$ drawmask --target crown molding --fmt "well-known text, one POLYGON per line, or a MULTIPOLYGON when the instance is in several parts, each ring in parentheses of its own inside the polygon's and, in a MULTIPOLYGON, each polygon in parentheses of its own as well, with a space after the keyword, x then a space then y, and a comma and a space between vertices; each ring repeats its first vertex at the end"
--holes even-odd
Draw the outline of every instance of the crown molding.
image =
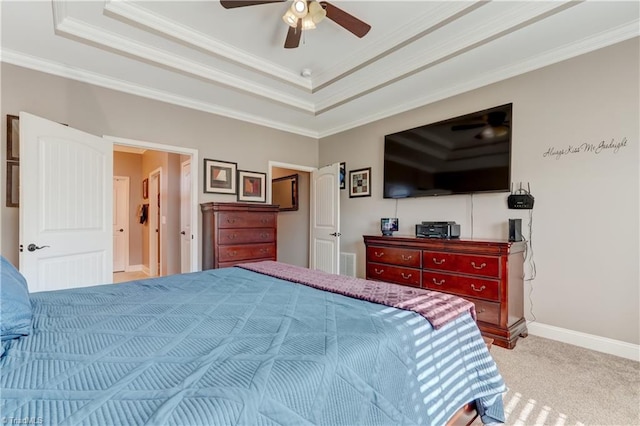
POLYGON ((473 90, 569 59, 640 36, 639 26, 640 21, 636 20, 631 23, 576 42, 570 43, 513 65, 503 67, 481 75, 474 79, 466 81, 462 84, 432 93, 427 96, 380 111, 376 114, 369 115, 359 120, 354 120, 332 128, 321 130, 318 135, 320 139, 399 114, 473 90))
POLYGON ((104 9, 104 14, 120 20, 132 22, 148 29, 168 39, 176 40, 191 47, 195 47, 209 54, 224 58, 233 62, 244 66, 256 72, 268 75, 275 79, 280 80, 293 85, 308 92, 311 92, 312 84, 310 80, 292 72, 285 68, 247 53, 227 44, 214 39, 177 22, 158 15, 130 2, 107 0, 104 9))
POLYGON ((302 100, 298 97, 291 96, 245 79, 240 78, 230 73, 226 73, 177 55, 168 53, 154 47, 125 38, 103 29, 83 22, 71 17, 62 17, 58 15, 54 17, 54 27, 56 34, 87 43, 93 46, 129 57, 134 57, 144 62, 151 63, 166 69, 193 76, 199 79, 237 90, 251 95, 265 98, 311 114, 316 111, 312 102, 302 100))
POLYGON ((441 44, 432 46, 428 54, 416 53, 411 57, 403 59, 402 65, 395 63, 387 64, 385 68, 377 72, 369 79, 360 79, 346 90, 316 103, 316 115, 320 115, 349 102, 359 98, 461 55, 473 49, 491 42, 562 11, 579 4, 573 1, 563 2, 531 2, 523 4, 504 13, 496 16, 481 26, 472 28, 460 34, 455 38, 441 44))
POLYGON ((6 63, 65 78, 121 92, 188 108, 258 125, 317 139, 318 133, 310 129, 294 126, 287 123, 266 119, 260 116, 249 114, 226 108, 210 103, 195 100, 135 84, 56 62, 45 60, 9 50, 4 49, 0 51, 0 60, 6 63))

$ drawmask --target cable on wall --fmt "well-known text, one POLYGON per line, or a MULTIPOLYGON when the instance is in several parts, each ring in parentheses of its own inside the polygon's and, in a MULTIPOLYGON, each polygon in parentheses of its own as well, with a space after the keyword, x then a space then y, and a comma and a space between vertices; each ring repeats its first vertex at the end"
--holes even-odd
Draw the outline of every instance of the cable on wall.
POLYGON ((536 321, 537 319, 533 311, 533 300, 532 296, 533 292, 533 281, 536 277, 537 273, 535 262, 533 257, 532 228, 533 217, 532 213, 533 209, 529 210, 528 238, 523 237, 526 244, 525 247, 525 262, 529 264, 529 268, 531 275, 528 279, 525 275, 524 281, 530 282, 529 298, 530 304, 530 313, 533 320, 531 321, 536 321))
POLYGON ((474 229, 474 208, 473 197, 473 193, 471 193, 470 196, 470 221, 471 229, 470 238, 473 239, 474 229))

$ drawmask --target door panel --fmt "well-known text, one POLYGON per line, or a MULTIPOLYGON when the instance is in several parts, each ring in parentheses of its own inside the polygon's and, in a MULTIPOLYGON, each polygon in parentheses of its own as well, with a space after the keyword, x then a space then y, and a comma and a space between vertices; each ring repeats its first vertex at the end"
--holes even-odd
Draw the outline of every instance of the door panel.
POLYGON ((21 111, 20 116, 21 163, 20 178, 20 240, 22 248, 20 255, 20 270, 25 275, 31 292, 87 286, 111 282, 112 256, 112 232, 113 160, 112 143, 104 139, 21 111))
POLYGON ((114 249, 113 262, 113 272, 120 272, 125 271, 128 265, 129 226, 129 179, 126 177, 114 177, 113 206, 113 245, 114 249))
POLYGON ((339 177, 339 162, 312 172, 311 197, 311 229, 310 268, 336 274, 339 272, 340 232, 339 214, 340 210, 339 177))
POLYGON ((181 182, 180 193, 181 207, 180 211, 181 231, 181 272, 184 273, 191 272, 191 247, 192 241, 191 218, 191 161, 184 161, 181 166, 181 182))

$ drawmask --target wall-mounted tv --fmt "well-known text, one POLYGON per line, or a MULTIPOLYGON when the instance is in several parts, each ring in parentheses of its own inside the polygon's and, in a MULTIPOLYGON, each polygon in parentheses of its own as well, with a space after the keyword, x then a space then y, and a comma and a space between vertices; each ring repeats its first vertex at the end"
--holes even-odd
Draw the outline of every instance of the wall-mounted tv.
POLYGON ((510 172, 512 121, 512 103, 391 134, 385 136, 384 155, 384 198, 399 198, 483 192, 509 191, 511 179, 510 172))

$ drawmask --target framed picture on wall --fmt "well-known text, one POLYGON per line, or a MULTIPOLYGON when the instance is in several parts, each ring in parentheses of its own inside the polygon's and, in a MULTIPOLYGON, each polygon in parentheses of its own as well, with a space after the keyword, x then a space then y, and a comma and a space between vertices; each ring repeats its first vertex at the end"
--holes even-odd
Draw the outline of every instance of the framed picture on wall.
POLYGON ((218 160, 204 159, 204 193, 236 194, 237 192, 236 180, 237 168, 237 163, 218 160))
POLYGON ((6 207, 19 207, 19 162, 7 161, 6 178, 6 207))
POLYGON ((239 188, 237 200, 239 201, 258 202, 266 203, 266 173, 238 170, 238 182, 239 188))
POLYGON ((349 171, 349 198, 360 197, 366 197, 371 196, 371 167, 367 168, 359 169, 349 171))
POLYGON ((7 160, 18 161, 19 159, 19 151, 20 147, 19 142, 19 117, 12 115, 6 115, 7 131, 7 160))
POLYGON ((340 188, 341 190, 346 189, 346 163, 341 161, 340 166, 339 172, 340 188))
POLYGON ((144 178, 142 184, 142 189, 143 199, 148 199, 148 178, 144 178))

